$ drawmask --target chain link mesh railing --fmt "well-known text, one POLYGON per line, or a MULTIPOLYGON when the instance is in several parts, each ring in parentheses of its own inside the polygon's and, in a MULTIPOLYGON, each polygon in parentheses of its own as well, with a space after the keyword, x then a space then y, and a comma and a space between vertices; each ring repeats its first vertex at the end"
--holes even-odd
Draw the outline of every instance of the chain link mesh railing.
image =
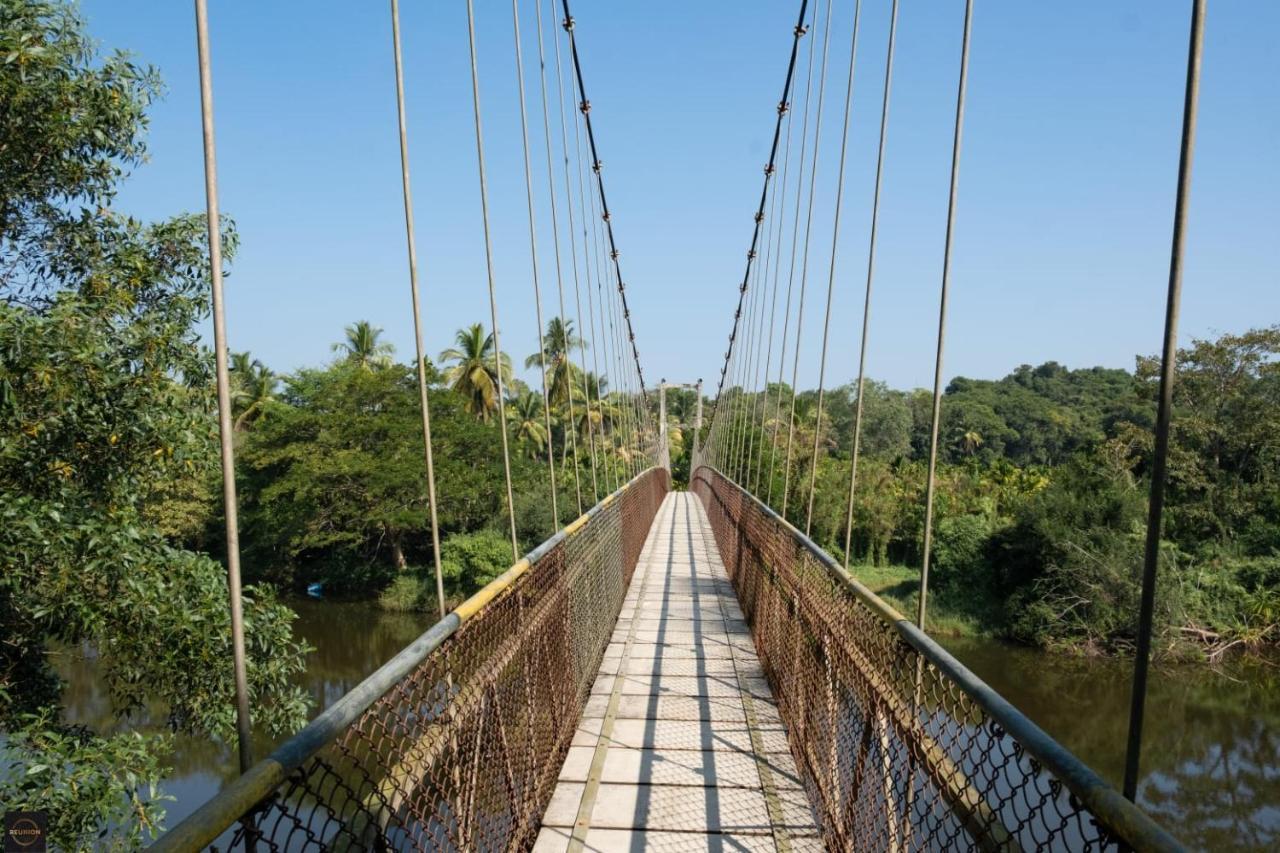
POLYGON ((155 849, 194 850, 216 842, 218 849, 270 851, 462 850, 473 851, 525 849, 531 847, 653 519, 669 487, 669 473, 656 467, 641 474, 562 531, 453 612, 283 746, 157 842, 155 849))
POLYGON ((830 850, 1179 850, 1179 843, 911 624, 853 579, 799 531, 713 468, 699 467, 690 486, 706 508, 724 562, 751 628, 755 645, 787 729, 789 743, 830 850))

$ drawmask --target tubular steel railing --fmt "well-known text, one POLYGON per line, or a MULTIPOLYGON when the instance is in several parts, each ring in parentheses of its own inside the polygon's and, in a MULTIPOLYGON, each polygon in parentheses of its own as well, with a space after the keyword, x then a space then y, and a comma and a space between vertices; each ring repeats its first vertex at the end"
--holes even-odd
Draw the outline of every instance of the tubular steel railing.
POLYGON ((654 516, 669 488, 669 472, 652 467, 600 502, 448 615, 269 756, 156 842, 152 850, 187 851, 218 843, 220 850, 503 850, 531 848, 654 516))
POLYGON ((690 488, 702 500, 784 722, 789 744, 830 850, 1182 850, 1176 840, 912 624, 858 582, 801 532, 717 470, 704 466, 695 470, 690 488))

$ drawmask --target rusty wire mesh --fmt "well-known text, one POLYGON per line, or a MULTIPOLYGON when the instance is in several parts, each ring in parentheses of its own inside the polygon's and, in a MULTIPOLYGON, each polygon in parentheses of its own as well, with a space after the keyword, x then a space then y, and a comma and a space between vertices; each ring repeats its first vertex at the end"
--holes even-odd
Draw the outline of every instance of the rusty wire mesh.
POLYGON ((717 471, 703 466, 695 474, 691 488, 702 500, 788 733, 788 741, 830 850, 1068 850, 1179 849, 1174 840, 900 616, 852 582, 804 536, 717 471))
POLYGON ((290 773, 268 796, 247 808, 228 845, 234 850, 308 851, 315 850, 507 850, 531 847, 651 523, 670 483, 667 471, 655 468, 645 473, 533 554, 530 567, 472 616, 463 607, 449 616, 458 626, 405 677, 397 681, 331 742, 290 773))

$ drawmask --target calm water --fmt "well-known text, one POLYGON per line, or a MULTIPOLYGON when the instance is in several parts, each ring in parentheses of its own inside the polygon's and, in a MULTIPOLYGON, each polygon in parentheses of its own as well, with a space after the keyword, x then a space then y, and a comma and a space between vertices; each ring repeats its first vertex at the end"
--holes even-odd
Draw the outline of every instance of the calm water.
MULTIPOLYGON (((1189 848, 1216 851, 1268 851, 1280 848, 1280 660, 1240 659, 1216 671, 1199 664, 1156 669, 1151 676, 1144 729, 1143 773, 1138 801, 1189 848)), ((1075 659, 989 641, 952 639, 943 643, 957 658, 1114 786, 1121 787, 1127 727, 1131 662, 1075 659)))
MULTIPOLYGON (((1141 801, 1171 830, 1192 848, 1217 851, 1280 849, 1280 665, 1240 660, 1218 673, 1200 665, 1153 672, 1148 709, 1141 801)), ((949 640, 944 644, 965 664, 1112 783, 1119 786, 1127 721, 1129 668, 1125 662, 1069 659, 988 641, 949 640)), ((333 702, 420 634, 431 622, 429 615, 388 614, 369 604, 299 600, 290 602, 299 614, 298 631, 316 648, 301 682, 315 699, 317 711, 333 702)), ((177 800, 167 805, 170 827, 195 809, 235 775, 236 758, 232 749, 207 739, 180 738, 171 762, 174 771, 163 788, 177 800)), ((70 653, 59 664, 69 683, 66 700, 71 717, 105 732, 114 723, 92 660, 70 653)), ((260 737, 256 755, 265 755, 274 744, 260 737)))
MULTIPOLYGON (((329 706, 428 628, 433 620, 430 614, 401 614, 384 612, 372 604, 297 599, 288 602, 298 615, 295 630, 317 650, 309 656, 307 669, 299 681, 313 698, 313 714, 329 706)), ((174 769, 161 788, 177 799, 166 804, 166 826, 174 826, 236 776, 238 764, 235 748, 206 738, 178 737, 170 765, 174 769)), ((60 660, 58 668, 69 683, 64 698, 71 721, 88 724, 99 731, 109 731, 115 722, 93 661, 82 654, 70 654, 60 660)), ((255 740, 255 758, 265 757, 277 742, 261 734, 255 740)), ((156 708, 152 718, 163 724, 163 709, 156 708)), ((152 722, 145 719, 139 728, 146 729, 152 722)))

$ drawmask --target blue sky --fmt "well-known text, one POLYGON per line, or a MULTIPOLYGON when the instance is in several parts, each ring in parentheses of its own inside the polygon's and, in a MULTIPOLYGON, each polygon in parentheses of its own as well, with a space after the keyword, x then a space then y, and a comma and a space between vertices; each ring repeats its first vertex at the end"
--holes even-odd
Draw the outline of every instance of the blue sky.
MULTIPOLYGON (((1162 0, 1062 3, 977 0, 954 259, 947 374, 998 378, 1022 362, 1132 367, 1134 354, 1158 351, 1176 173, 1189 3, 1162 0)), ((326 361, 345 323, 368 318, 408 357, 413 347, 404 246, 388 5, 381 2, 248 3, 212 0, 211 14, 222 207, 238 222, 243 244, 228 281, 229 341, 282 371, 326 361)), ((622 3, 579 0, 573 5, 585 74, 646 379, 684 381, 718 376, 750 234, 798 3, 778 0, 622 3)), ((1269 0, 1220 0, 1209 7, 1184 294, 1182 340, 1280 323, 1280 5, 1269 0)), ((899 22, 868 373, 901 388, 930 384, 963 2, 903 2, 899 22)), ((489 317, 471 111, 465 4, 405 1, 402 12, 410 141, 429 353, 448 347, 456 327, 489 317)), ((193 14, 189 3, 81 0, 92 31, 106 48, 125 47, 161 69, 169 94, 152 110, 151 158, 126 184, 119 206, 146 219, 204 208, 193 14)), ((536 348, 510 4, 478 0, 478 46, 503 343, 519 362, 536 348)), ((864 0, 828 368, 829 385, 855 376, 889 0, 864 0)), ((830 211, 853 3, 837 0, 810 274, 808 328, 817 332, 831 239, 830 211)), ((537 95, 533 4, 521 3, 532 124, 544 300, 555 290, 537 95)), ((802 349, 801 385, 817 381, 817 334, 802 349)))

